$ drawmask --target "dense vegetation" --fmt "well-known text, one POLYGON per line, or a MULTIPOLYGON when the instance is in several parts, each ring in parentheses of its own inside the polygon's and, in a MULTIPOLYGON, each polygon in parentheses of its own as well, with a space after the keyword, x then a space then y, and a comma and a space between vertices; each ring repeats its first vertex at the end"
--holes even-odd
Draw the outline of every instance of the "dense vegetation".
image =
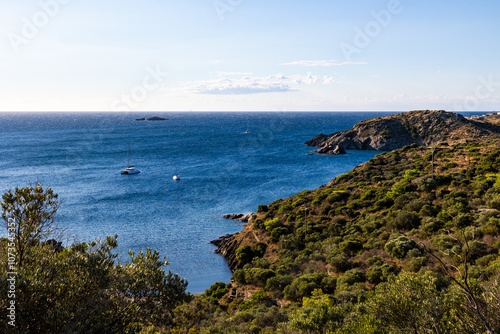
POLYGON ((500 237, 500 146, 498 141, 453 145, 441 144, 430 147, 409 146, 399 150, 378 155, 372 160, 333 180, 328 185, 259 207, 257 215, 236 238, 240 244, 236 254, 240 267, 233 273, 233 284, 217 283, 202 296, 175 310, 176 323, 174 332, 183 333, 193 332, 256 333, 388 333, 487 333, 500 332, 500 237))
MULTIPOLYGON (((483 142, 442 143, 429 147, 410 146, 381 154, 316 190, 303 192, 258 208, 258 212, 234 239, 239 244, 235 255, 239 263, 231 283, 216 283, 200 296, 186 296, 186 283, 174 275, 164 273, 157 253, 150 250, 132 257, 129 263, 117 263, 112 251, 116 244, 116 237, 88 244, 76 244, 61 251, 37 238, 24 238, 25 249, 18 275, 18 327, 28 333, 61 332, 258 333, 500 333, 500 141, 491 140, 483 142)), ((11 192, 3 196, 4 219, 33 208, 29 206, 19 211, 11 210, 13 204, 21 201, 11 192)), ((5 252, 8 240, 2 242, 0 282, 3 294, 8 290, 6 279, 7 263, 5 252)), ((41 219, 36 214, 17 218, 20 222, 41 219)), ((54 199, 54 194, 37 189, 49 199, 54 199)), ((6 301, 2 299, 0 309, 6 314, 6 301)), ((50 214, 54 201, 43 209, 50 214)), ((32 187, 28 192, 38 193, 32 187)), ((41 222, 50 225, 50 219, 41 222)))

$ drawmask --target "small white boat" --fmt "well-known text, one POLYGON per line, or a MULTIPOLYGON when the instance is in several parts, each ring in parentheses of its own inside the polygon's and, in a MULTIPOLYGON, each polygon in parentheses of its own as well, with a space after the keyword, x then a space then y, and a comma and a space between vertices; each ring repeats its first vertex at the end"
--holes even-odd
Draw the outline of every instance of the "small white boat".
POLYGON ((173 180, 178 181, 176 180, 180 180, 180 176, 178 175, 174 175, 173 178, 173 180))
POLYGON ((247 127, 247 130, 243 133, 247 134, 250 133, 249 129, 247 127))
POLYGON ((137 174, 141 172, 136 168, 137 167, 132 166, 131 166, 121 171, 121 174, 137 174))
POLYGON ((139 174, 140 172, 136 167, 132 166, 130 166, 129 159, 129 147, 128 145, 127 154, 127 168, 123 170, 121 170, 121 174, 130 175, 135 174, 139 174))

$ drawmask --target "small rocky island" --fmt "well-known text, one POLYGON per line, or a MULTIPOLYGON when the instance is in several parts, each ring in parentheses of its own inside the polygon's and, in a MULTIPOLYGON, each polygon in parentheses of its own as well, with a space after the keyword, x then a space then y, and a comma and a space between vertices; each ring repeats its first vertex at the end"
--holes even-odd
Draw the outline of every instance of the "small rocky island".
POLYGON ((318 147, 314 152, 332 155, 343 154, 347 150, 376 150, 389 151, 401 148, 408 145, 415 144, 419 146, 430 145, 440 142, 446 142, 450 144, 455 142, 471 140, 488 137, 498 132, 498 127, 493 125, 468 119, 458 114, 441 110, 436 111, 430 110, 416 110, 410 112, 375 118, 357 123, 352 129, 328 135, 322 134, 305 143, 307 146, 318 147))
POLYGON ((154 116, 155 117, 147 118, 148 119, 144 118, 135 119, 135 121, 165 121, 170 119, 160 117, 154 116))

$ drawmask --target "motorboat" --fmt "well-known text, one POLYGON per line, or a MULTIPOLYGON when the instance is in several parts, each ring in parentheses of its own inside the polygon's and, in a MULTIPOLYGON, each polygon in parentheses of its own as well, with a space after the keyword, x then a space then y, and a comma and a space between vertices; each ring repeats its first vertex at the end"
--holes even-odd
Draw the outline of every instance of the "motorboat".
POLYGON ((180 176, 178 175, 174 175, 173 178, 173 180, 178 181, 176 180, 180 180, 180 176))

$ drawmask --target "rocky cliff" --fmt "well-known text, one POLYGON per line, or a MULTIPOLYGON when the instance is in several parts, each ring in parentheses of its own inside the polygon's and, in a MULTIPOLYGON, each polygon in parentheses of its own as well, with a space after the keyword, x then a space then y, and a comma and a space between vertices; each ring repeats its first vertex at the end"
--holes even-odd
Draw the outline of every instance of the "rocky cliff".
POLYGON ((469 120, 458 114, 442 111, 420 110, 366 120, 356 124, 351 130, 342 131, 329 135, 320 134, 306 143, 306 145, 320 148, 315 152, 326 154, 338 154, 338 148, 350 150, 384 150, 388 151, 401 148, 414 143, 420 146, 441 142, 453 143, 453 142, 470 140, 492 135, 499 131, 490 125, 469 120))
POLYGON ((221 237, 219 239, 209 242, 217 247, 215 254, 219 254, 225 258, 231 271, 237 270, 239 262, 236 258, 236 251, 239 246, 239 242, 234 235, 229 234, 221 237))

